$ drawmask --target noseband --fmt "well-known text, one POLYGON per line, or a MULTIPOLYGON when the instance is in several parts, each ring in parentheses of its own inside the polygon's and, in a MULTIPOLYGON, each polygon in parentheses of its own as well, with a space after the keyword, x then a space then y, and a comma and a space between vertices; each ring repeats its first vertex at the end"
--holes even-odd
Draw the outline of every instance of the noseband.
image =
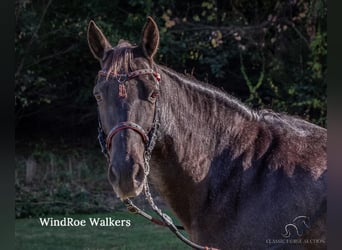
POLYGON ((130 129, 138 133, 141 137, 144 143, 146 144, 149 142, 149 138, 147 134, 143 128, 139 125, 133 122, 120 122, 119 124, 115 126, 110 130, 106 139, 106 146, 109 151, 111 148, 111 143, 114 136, 120 131, 126 129, 130 129))

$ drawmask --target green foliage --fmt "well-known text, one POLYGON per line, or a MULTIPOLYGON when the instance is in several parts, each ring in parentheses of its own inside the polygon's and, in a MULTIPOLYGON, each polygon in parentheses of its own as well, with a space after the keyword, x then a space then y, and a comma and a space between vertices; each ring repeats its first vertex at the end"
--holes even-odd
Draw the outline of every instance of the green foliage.
POLYGON ((327 45, 326 29, 327 7, 325 1, 266 1, 262 2, 240 1, 227 3, 220 1, 202 1, 200 5, 191 2, 187 5, 177 2, 177 11, 170 9, 164 12, 162 18, 165 22, 165 34, 169 33, 165 43, 162 39, 162 46, 167 46, 171 42, 171 48, 162 50, 165 54, 162 59, 167 58, 167 62, 178 66, 178 70, 186 69, 194 74, 197 78, 213 83, 238 96, 255 108, 272 108, 279 112, 285 112, 303 117, 322 126, 326 126, 326 67, 327 45), (170 58, 171 50, 179 52, 183 48, 187 48, 175 63, 170 58))
POLYGON ((98 69, 98 63, 91 57, 86 40, 86 30, 89 20, 94 19, 114 45, 121 38, 139 43, 141 29, 148 15, 154 16, 160 27, 161 41, 157 61, 178 71, 194 74, 198 79, 212 83, 241 98, 257 108, 273 108, 280 112, 288 112, 304 116, 321 125, 325 126, 326 104, 325 90, 326 85, 327 32, 326 28, 327 10, 326 2, 321 0, 309 1, 273 1, 253 2, 244 0, 232 2, 207 0, 201 1, 173 1, 169 0, 151 1, 132 0, 126 1, 97 1, 93 0, 77 1, 26 0, 16 2, 16 22, 15 49, 17 66, 15 76, 15 100, 17 124, 20 126, 25 118, 37 119, 37 115, 52 123, 57 120, 64 120, 64 128, 92 122, 96 120, 92 90, 95 74, 98 69), (67 114, 72 114, 72 119, 66 119, 67 114))
POLYGON ((325 69, 326 71, 326 62, 325 62, 327 54, 327 33, 318 31, 316 35, 311 42, 310 45, 311 52, 309 61, 308 62, 308 67, 312 72, 312 78, 316 80, 316 79, 319 80, 323 79, 324 75, 326 74, 325 69))
POLYGON ((62 214, 85 213, 112 210, 117 201, 107 180, 105 165, 106 164, 98 148, 94 149, 87 147, 87 149, 74 149, 69 145, 60 145, 51 149, 51 145, 41 144, 30 145, 32 149, 24 154, 17 154, 16 159, 15 172, 16 176, 15 180, 16 198, 16 217, 40 216, 52 213, 55 214, 62 214), (112 201, 109 204, 108 199, 112 201), (34 164, 34 168, 30 167, 34 164), (28 178, 31 174, 32 178, 28 178))
POLYGON ((264 70, 265 72, 264 65, 264 61, 262 62, 263 64, 262 70, 260 73, 260 75, 256 83, 255 84, 251 82, 246 72, 246 70, 243 62, 242 55, 240 55, 241 71, 242 74, 246 82, 250 95, 248 99, 245 101, 248 103, 253 104, 253 102, 256 102, 256 105, 262 105, 262 101, 258 93, 258 89, 262 86, 264 79, 264 70))
POLYGON ((24 117, 44 119, 54 124, 58 121, 63 121, 64 129, 86 123, 91 124, 95 119, 95 107, 91 92, 98 65, 89 52, 86 40, 86 30, 89 20, 94 19, 114 44, 122 38, 138 43, 140 38, 140 30, 148 15, 154 16, 159 24, 161 35, 161 43, 157 60, 179 71, 193 74, 201 80, 213 83, 236 95, 254 106, 261 108, 266 107, 303 116, 321 125, 325 125, 326 105, 326 79, 327 31, 326 27, 327 11, 326 1, 272 1, 254 2, 244 0, 232 2, 207 0, 203 1, 173 1, 169 0, 151 1, 132 0, 128 1, 97 1, 93 0, 81 1, 43 1, 28 0, 16 2, 16 22, 15 49, 17 66, 15 76, 15 95, 16 117, 20 129, 24 117))

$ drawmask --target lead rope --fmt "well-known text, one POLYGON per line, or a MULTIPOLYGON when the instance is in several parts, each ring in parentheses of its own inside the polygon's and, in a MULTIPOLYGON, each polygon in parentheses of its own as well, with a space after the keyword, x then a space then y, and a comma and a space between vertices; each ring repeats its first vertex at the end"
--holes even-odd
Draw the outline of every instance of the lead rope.
POLYGON ((146 198, 153 210, 159 215, 162 220, 171 231, 182 241, 186 244, 193 248, 203 250, 218 250, 218 249, 210 247, 204 246, 199 245, 186 238, 178 229, 179 229, 173 222, 172 218, 166 214, 161 211, 154 202, 154 201, 150 192, 149 186, 148 184, 147 177, 144 184, 144 189, 146 198))
POLYGON ((149 162, 151 158, 151 154, 156 142, 158 136, 157 132, 160 124, 159 121, 159 106, 157 101, 156 103, 156 107, 153 127, 151 131, 152 135, 148 145, 146 147, 144 154, 144 171, 145 175, 144 184, 144 191, 145 197, 152 209, 161 219, 161 220, 155 218, 149 215, 143 211, 135 205, 133 203, 129 198, 123 201, 129 211, 139 214, 145 218, 158 225, 165 226, 169 228, 181 241, 195 249, 204 250, 217 250, 219 249, 199 245, 186 238, 182 233, 180 233, 179 229, 184 230, 184 227, 175 225, 171 217, 164 213, 162 211, 155 203, 151 194, 147 178, 150 171, 150 167, 149 162))

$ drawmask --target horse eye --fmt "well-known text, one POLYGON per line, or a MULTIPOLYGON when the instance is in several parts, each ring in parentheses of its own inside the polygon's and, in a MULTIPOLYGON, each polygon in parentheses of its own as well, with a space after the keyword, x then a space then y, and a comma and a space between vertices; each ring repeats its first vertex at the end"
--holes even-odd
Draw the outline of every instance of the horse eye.
POLYGON ((97 102, 101 101, 102 100, 101 95, 95 95, 95 98, 97 102))
POLYGON ((159 94, 157 91, 153 91, 150 95, 148 99, 149 99, 149 101, 154 103, 159 94))
POLYGON ((158 92, 154 91, 151 95, 152 98, 156 98, 158 96, 158 92))

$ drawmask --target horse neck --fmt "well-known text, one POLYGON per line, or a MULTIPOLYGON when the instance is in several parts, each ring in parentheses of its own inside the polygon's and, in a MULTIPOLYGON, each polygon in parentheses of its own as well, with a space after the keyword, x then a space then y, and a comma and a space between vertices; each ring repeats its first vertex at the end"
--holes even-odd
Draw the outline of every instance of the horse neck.
POLYGON ((208 178, 208 174, 213 158, 221 152, 232 141, 236 139, 243 127, 253 119, 253 112, 237 101, 218 90, 193 81, 184 76, 171 71, 165 68, 161 68, 162 76, 160 100, 160 139, 153 153, 153 158, 156 163, 151 172, 153 181, 161 193, 175 210, 182 210, 182 217, 186 211, 195 211, 189 204, 193 204, 190 199, 200 201, 199 193, 204 197, 203 193, 207 190, 206 185, 208 178))
POLYGON ((213 154, 223 148, 230 141, 237 138, 245 126, 249 126, 252 121, 257 121, 258 115, 234 98, 204 83, 195 82, 182 75, 167 69, 163 68, 163 81, 161 85, 161 94, 160 98, 161 106, 160 112, 161 122, 161 137, 173 139, 174 149, 179 158, 180 162, 186 162, 190 158, 213 154))

